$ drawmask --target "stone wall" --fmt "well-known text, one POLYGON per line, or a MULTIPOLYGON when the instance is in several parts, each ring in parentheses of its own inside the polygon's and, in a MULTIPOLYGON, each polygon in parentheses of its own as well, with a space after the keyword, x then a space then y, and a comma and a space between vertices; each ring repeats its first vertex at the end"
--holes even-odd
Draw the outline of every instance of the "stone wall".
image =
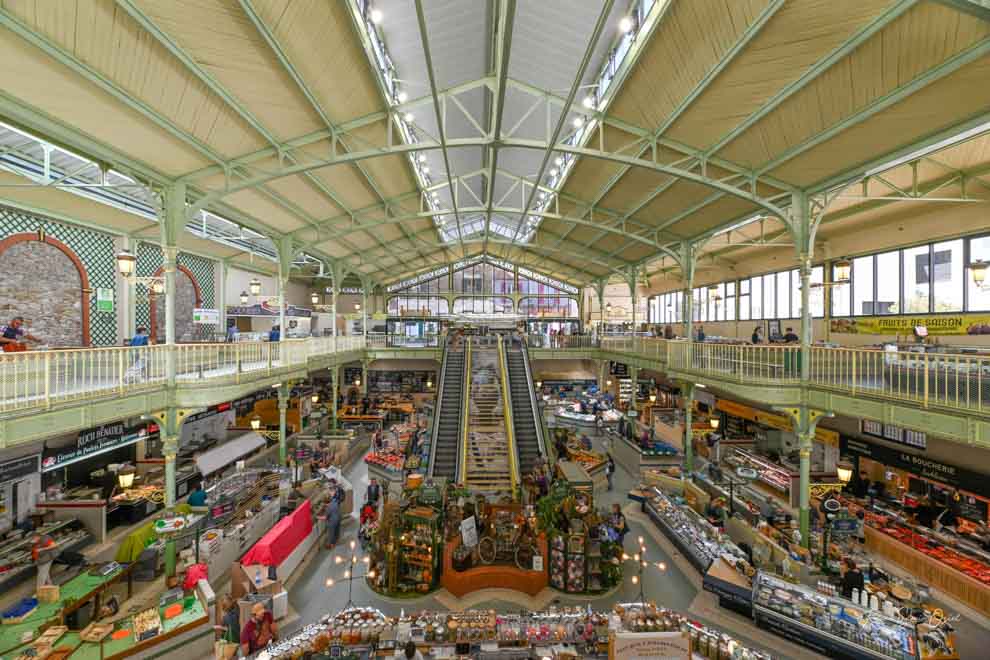
MULTIPOLYGON (((176 287, 176 300, 175 304, 176 318, 176 342, 192 341, 194 337, 193 311, 196 305, 196 294, 194 286, 188 275, 183 270, 177 270, 175 275, 176 287)), ((155 312, 155 338, 158 343, 164 343, 166 339, 165 322, 165 295, 154 296, 155 312)))
POLYGON ((75 263, 55 246, 33 240, 14 244, 0 254, 0 269, 5 280, 0 290, 0 324, 6 324, 13 316, 24 316, 27 330, 48 345, 55 347, 77 347, 83 344, 81 279, 75 263))

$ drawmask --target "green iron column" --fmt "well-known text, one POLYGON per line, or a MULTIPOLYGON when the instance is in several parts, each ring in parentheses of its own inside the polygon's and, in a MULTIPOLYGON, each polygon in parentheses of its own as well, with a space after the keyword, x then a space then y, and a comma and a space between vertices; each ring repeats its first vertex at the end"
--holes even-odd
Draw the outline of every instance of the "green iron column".
POLYGON ((638 272, 638 268, 635 266, 630 266, 626 275, 628 287, 630 291, 631 307, 632 331, 635 344, 635 335, 637 328, 636 320, 637 298, 637 286, 636 279, 638 272))
POLYGON ((806 548, 810 547, 810 459, 815 431, 808 432, 804 431, 798 434, 799 444, 799 479, 800 483, 799 502, 799 519, 802 545, 806 548))
POLYGON ((685 368, 690 368, 692 364, 693 342, 693 287, 695 272, 695 251, 693 245, 686 241, 682 241, 680 254, 683 285, 682 316, 684 337, 688 340, 685 368))
POLYGON ((167 385, 171 388, 175 386, 176 370, 175 337, 176 268, 177 270, 178 238, 187 222, 185 209, 186 203, 186 187, 184 183, 174 183, 165 189, 160 217, 161 246, 163 253, 162 269, 165 282, 165 321, 166 367, 167 385))
POLYGON ((630 375, 632 380, 632 384, 629 409, 634 412, 637 411, 637 403, 636 398, 638 387, 638 367, 632 366, 630 369, 630 375))
POLYGON ((361 395, 366 396, 368 392, 368 372, 369 360, 363 358, 361 362, 362 367, 361 386, 359 389, 361 395))
POLYGON ((281 383, 278 388, 279 433, 279 464, 285 467, 287 458, 287 440, 286 417, 289 402, 290 388, 290 383, 281 383))
MULTIPOLYGON (((165 466, 164 504, 167 514, 174 513, 176 489, 176 458, 179 445, 182 423, 189 411, 170 407, 155 416, 158 420, 163 441, 162 449, 165 466)), ((174 541, 170 538, 165 541, 165 561, 166 577, 173 577, 176 572, 176 550, 174 541)))
POLYGON ((694 472, 693 439, 692 423, 693 411, 694 391, 695 387, 693 383, 684 383, 682 389, 685 411, 684 434, 685 476, 689 478, 690 474, 694 472))
POLYGON ((335 432, 338 427, 338 413, 339 381, 339 366, 335 366, 331 368, 332 376, 332 393, 331 412, 332 416, 331 427, 335 432))

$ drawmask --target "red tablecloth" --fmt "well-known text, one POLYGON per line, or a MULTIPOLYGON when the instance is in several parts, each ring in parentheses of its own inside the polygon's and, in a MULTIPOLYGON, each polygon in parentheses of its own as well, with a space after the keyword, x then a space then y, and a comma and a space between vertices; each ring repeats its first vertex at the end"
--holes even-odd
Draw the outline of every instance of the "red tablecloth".
POLYGON ((245 554, 241 561, 241 565, 250 565, 259 564, 269 566, 276 566, 283 562, 312 531, 312 520, 310 503, 307 499, 293 512, 281 520, 245 554))

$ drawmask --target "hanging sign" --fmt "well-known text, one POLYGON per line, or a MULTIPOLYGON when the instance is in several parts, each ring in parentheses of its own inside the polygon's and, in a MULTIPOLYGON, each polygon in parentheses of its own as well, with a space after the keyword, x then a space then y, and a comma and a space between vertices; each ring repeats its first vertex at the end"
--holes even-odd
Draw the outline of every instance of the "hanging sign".
POLYGON ((2 463, 0 463, 0 484, 4 484, 12 481, 16 481, 22 478, 39 472, 40 460, 40 454, 35 454, 2 463))
POLYGON ((112 313, 114 310, 114 293, 112 288, 100 287, 96 289, 96 311, 99 312, 112 313))
POLYGON ((927 328, 928 335, 983 335, 990 334, 990 314, 958 314, 930 316, 887 316, 832 319, 830 323, 831 332, 842 333, 892 335, 912 334, 917 327, 927 328))
POLYGON ((687 660, 691 659, 690 648, 690 638, 683 632, 649 632, 645 633, 615 632, 611 640, 611 651, 609 655, 610 660, 687 660))
POLYGON ((968 469, 950 465, 924 456, 882 445, 843 436, 843 452, 871 459, 889 467, 900 469, 922 478, 958 488, 983 497, 990 496, 990 488, 987 484, 987 476, 968 469))
POLYGON ((865 435, 875 437, 921 449, 926 449, 927 437, 925 433, 895 426, 890 424, 886 424, 873 420, 862 419, 861 422, 861 432, 865 435))
POLYGON ((133 444, 142 439, 156 439, 159 430, 157 425, 151 424, 144 426, 128 428, 123 422, 118 422, 88 429, 79 433, 76 445, 54 450, 52 454, 45 456, 42 463, 42 472, 48 472, 105 452, 133 444))

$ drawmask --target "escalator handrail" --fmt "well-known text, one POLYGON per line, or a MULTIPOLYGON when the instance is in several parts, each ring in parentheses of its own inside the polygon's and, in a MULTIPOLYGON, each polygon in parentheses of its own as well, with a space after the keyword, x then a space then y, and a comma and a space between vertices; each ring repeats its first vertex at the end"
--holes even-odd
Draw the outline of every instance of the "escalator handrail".
POLYGON ((443 397, 443 391, 448 354, 448 345, 445 343, 443 347, 443 352, 440 373, 437 385, 436 404, 434 407, 434 418, 432 427, 429 470, 430 479, 434 477, 436 451, 439 439, 439 428, 441 416, 441 409, 443 397))
POLYGON ((498 352, 501 384, 505 421, 506 436, 509 449, 510 481, 513 502, 517 500, 517 487, 520 481, 520 469, 519 450, 516 444, 515 433, 515 422, 511 392, 511 386, 507 364, 507 356, 505 346, 501 336, 498 335, 498 352))
POLYGON ((459 429, 459 438, 460 444, 455 468, 456 482, 462 484, 467 482, 467 468, 468 436, 470 409, 471 363, 471 341, 467 341, 464 348, 463 385, 461 389, 461 425, 459 429))
POLYGON ((520 341, 520 348, 525 369, 525 376, 527 380, 527 390, 529 393, 530 403, 532 408, 534 424, 536 431, 540 455, 545 461, 547 458, 547 451, 544 433, 544 427, 542 418, 536 398, 535 392, 535 388, 528 356, 528 350, 525 341, 520 341))

